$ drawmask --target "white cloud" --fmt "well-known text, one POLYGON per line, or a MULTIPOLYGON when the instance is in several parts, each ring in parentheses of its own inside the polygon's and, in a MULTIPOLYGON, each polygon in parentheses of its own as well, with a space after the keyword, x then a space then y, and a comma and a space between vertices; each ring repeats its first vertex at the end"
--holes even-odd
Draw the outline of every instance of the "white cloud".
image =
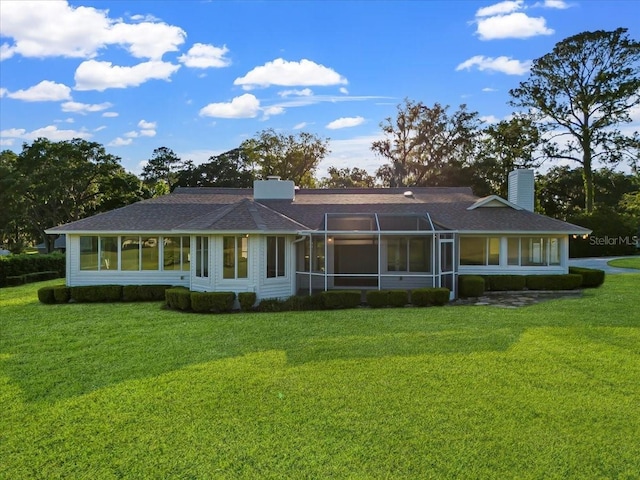
POLYGON ((305 128, 308 124, 307 122, 301 122, 297 124, 292 128, 295 130, 297 130, 305 128))
POLYGON ((119 116, 119 113, 115 112, 106 112, 102 114, 102 117, 110 118, 114 118, 119 116))
POLYGON ((555 31, 546 26, 546 20, 542 17, 530 17, 521 12, 516 12, 505 15, 494 16, 478 19, 477 32, 481 40, 489 40, 511 38, 528 38, 540 35, 551 35, 555 31))
POLYGON ((330 129, 338 129, 354 127, 362 124, 366 120, 362 117, 358 116, 356 117, 343 117, 335 120, 327 124, 325 128, 330 129))
POLYGON ((11 47, 8 43, 4 43, 0 45, 0 61, 6 60, 12 57, 16 52, 16 47, 11 47))
POLYGON ((308 88, 307 88, 299 90, 295 89, 278 92, 278 95, 284 98, 284 97, 293 96, 311 96, 313 95, 313 91, 308 88))
MULTIPOLYGON (((542 6, 546 8, 561 9, 566 9, 570 8, 570 5, 568 4, 563 0, 545 0, 542 6)), ((537 3, 536 6, 538 5, 537 3)))
POLYGON ((486 87, 482 89, 482 92, 487 92, 487 93, 499 91, 497 89, 489 87, 486 87))
POLYGON ((47 138, 52 141, 60 141, 69 140, 76 138, 88 139, 93 136, 85 130, 60 130, 56 125, 51 125, 28 132, 24 129, 9 129, 0 131, 0 138, 18 139, 32 141, 38 138, 43 137, 47 138))
POLYGON ((339 90, 339 92, 343 94, 348 95, 349 93, 348 89, 345 87, 340 87, 339 90))
POLYGON ((31 102, 52 101, 58 101, 69 100, 71 97, 71 90, 68 86, 50 81, 45 80, 36 85, 25 90, 19 90, 14 92, 10 92, 5 95, 10 98, 31 102))
POLYGON ((110 142, 109 142, 108 146, 115 147, 124 146, 128 146, 134 141, 130 138, 124 139, 120 137, 118 137, 110 142))
POLYGON ((136 138, 140 135, 139 134, 136 130, 127 132, 123 135, 124 137, 132 139, 132 138, 136 138))
POLYGON ((483 17, 508 14, 518 10, 522 9, 523 4, 523 0, 506 0, 498 3, 487 7, 480 8, 476 13, 476 17, 483 17))
POLYGON ((235 79, 234 85, 242 86, 244 90, 249 90, 260 87, 268 87, 272 85, 281 86, 324 86, 344 84, 348 83, 347 79, 336 72, 332 69, 316 63, 307 59, 303 59, 299 62, 291 61, 285 61, 282 57, 261 66, 256 67, 244 76, 235 79))
POLYGON ((484 116, 480 116, 479 119, 483 122, 490 124, 495 124, 499 122, 501 120, 500 119, 493 115, 488 115, 484 116))
POLYGON ((232 62, 227 58, 224 57, 229 51, 226 45, 222 47, 217 47, 208 44, 196 43, 186 53, 177 58, 181 62, 186 66, 192 68, 219 68, 229 66, 232 62))
POLYGON ((139 85, 153 79, 169 80, 172 74, 176 72, 180 67, 179 65, 174 65, 168 62, 156 61, 145 62, 131 67, 113 66, 111 62, 89 60, 81 63, 75 72, 76 90, 92 90, 103 91, 109 88, 123 88, 139 85))
POLYGON ((9 1, 2 4, 2 15, 0 19, 0 29, 5 37, 13 39, 13 43, 3 45, 0 52, 3 58, 8 58, 16 54, 26 57, 45 57, 58 56, 80 58, 93 58, 98 54, 99 50, 109 45, 122 45, 136 58, 160 59, 164 53, 178 50, 178 46, 185 42, 186 33, 180 28, 160 22, 126 23, 121 19, 110 19, 108 11, 84 6, 72 7, 65 1, 48 1, 44 2, 22 1, 9 1))
POLYGON ((531 61, 525 61, 523 62, 504 56, 493 58, 480 55, 476 55, 459 64, 456 68, 455 71, 465 70, 469 70, 476 66, 481 71, 494 71, 504 73, 510 75, 522 75, 528 72, 531 66, 531 61))
POLYGON ((152 129, 144 129, 139 131, 140 136, 149 137, 154 137, 156 134, 156 130, 152 129))
POLYGON ((143 119, 138 122, 138 127, 140 127, 142 129, 155 129, 157 125, 157 122, 149 122, 143 119))
POLYGON ((0 88, 0 98, 1 98, 8 94, 8 90, 5 88, 0 88))
POLYGON ((101 126, 100 126, 94 129, 94 132, 98 132, 103 130, 107 128, 107 127, 103 125, 101 126))
POLYGON ((88 104, 72 101, 63 103, 61 106, 63 112, 72 112, 82 114, 93 112, 97 112, 105 110, 111 107, 112 103, 106 102, 99 104, 88 104))
POLYGON ((262 120, 266 120, 272 116, 283 114, 285 111, 284 107, 278 106, 269 106, 271 107, 266 107, 262 108, 263 114, 262 120))
POLYGON ((200 116, 223 118, 253 118, 257 116, 260 111, 260 102, 253 94, 245 94, 234 98, 229 102, 215 103, 211 103, 204 107, 199 112, 200 116))

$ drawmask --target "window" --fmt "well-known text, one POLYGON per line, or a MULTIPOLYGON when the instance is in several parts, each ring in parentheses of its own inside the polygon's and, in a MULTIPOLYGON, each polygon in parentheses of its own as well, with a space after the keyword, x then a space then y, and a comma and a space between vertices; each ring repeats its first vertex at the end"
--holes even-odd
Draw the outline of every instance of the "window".
POLYGON ((223 237, 223 278, 227 279, 248 278, 248 237, 244 236, 230 236, 228 237, 223 237))
POLYGON ((561 239, 554 237, 520 237, 508 238, 508 264, 516 266, 552 266, 561 264, 561 239))
POLYGON ((196 277, 209 277, 209 238, 205 236, 196 236, 196 277))
POLYGON ((122 270, 131 271, 136 271, 140 269, 139 266, 140 238, 137 236, 123 236, 121 239, 121 254, 122 270))
POLYGON ((80 236, 80 270, 91 270, 95 271, 112 270, 118 270, 118 237, 80 236))
POLYGON ((159 270, 159 237, 141 237, 140 241, 141 251, 141 270, 159 270))
POLYGON ((431 239, 423 237, 387 237, 387 271, 418 272, 430 272, 431 245, 431 239))
POLYGON ((460 265, 500 265, 500 237, 460 237, 460 265))
POLYGON ((181 237, 165 237, 163 241, 163 270, 177 270, 188 271, 190 268, 190 237, 186 236, 181 237))
POLYGON ((285 276, 285 238, 280 236, 278 237, 267 237, 267 278, 281 277, 285 276))
POLYGON ((314 236, 312 242, 312 272, 325 273, 325 244, 323 236, 314 236))

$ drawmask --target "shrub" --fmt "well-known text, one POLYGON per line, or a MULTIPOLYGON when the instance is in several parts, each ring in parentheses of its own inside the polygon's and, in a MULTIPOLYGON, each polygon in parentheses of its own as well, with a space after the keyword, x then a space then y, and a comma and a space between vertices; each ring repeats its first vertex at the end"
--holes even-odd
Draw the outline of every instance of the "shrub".
POLYGON ((360 305, 361 301, 361 292, 356 290, 334 290, 322 292, 320 295, 323 307, 327 309, 341 309, 354 308, 360 305))
POLYGON ((408 291, 404 290, 389 290, 387 296, 387 304, 392 307, 403 307, 409 303, 408 296, 408 291))
POLYGON ((485 281, 485 289, 488 291, 512 291, 523 290, 526 286, 526 277, 523 275, 488 275, 483 277, 485 281))
POLYGON ((57 302, 54 295, 54 287, 49 286, 47 287, 43 287, 38 290, 37 295, 38 293, 38 298, 41 303, 48 304, 53 304, 57 302))
POLYGON ((230 312, 233 308, 235 297, 235 292, 191 292, 191 308, 194 312, 205 313, 211 312, 215 313, 230 312))
POLYGON ((191 292, 187 288, 183 287, 174 287, 165 290, 165 300, 168 307, 174 309, 178 310, 187 311, 191 309, 191 292))
POLYGON ((12 276, 6 277, 5 281, 5 285, 8 286, 17 286, 24 285, 26 282, 26 275, 15 275, 17 276, 12 276))
POLYGON ((255 292, 239 292, 238 295, 238 300, 240 305, 240 309, 245 312, 252 310, 256 302, 257 297, 255 292))
POLYGON ((446 304, 449 302, 450 290, 446 288, 423 288, 419 289, 411 290, 411 302, 413 305, 426 307, 434 305, 441 306, 446 304))
POLYGON ((72 301, 80 303, 103 302, 114 302, 122 300, 122 286, 116 285, 96 285, 94 286, 82 286, 70 287, 70 296, 72 301))
POLYGON ((458 279, 458 291, 460 297, 476 297, 480 296, 484 293, 485 289, 485 280, 481 276, 473 275, 461 275, 458 279))
POLYGON ((527 288, 531 290, 570 290, 580 288, 582 281, 582 276, 578 274, 567 274, 563 275, 528 275, 526 278, 527 288))
POLYGON ((53 286, 53 291, 55 302, 59 304, 68 303, 70 299, 70 291, 69 287, 63 286, 53 286))
POLYGON ((384 290, 372 290, 366 292, 366 300, 368 305, 372 308, 381 308, 387 306, 388 302, 388 292, 384 290))
POLYGON ((569 274, 578 274, 582 276, 582 282, 581 286, 584 288, 594 288, 599 286, 603 284, 605 279, 605 270, 587 268, 583 267, 569 267, 569 274))
POLYGON ((257 308, 261 312, 281 312, 290 310, 290 305, 289 300, 283 300, 276 298, 270 298, 261 300, 257 308))
POLYGON ((165 299, 165 290, 171 287, 168 285, 127 285, 123 286, 122 297, 122 301, 159 301, 165 299))
POLYGON ((293 296, 286 300, 286 309, 293 311, 301 311, 320 310, 324 309, 324 297, 321 292, 320 294, 308 295, 299 295, 293 296))
POLYGON ((9 286, 8 277, 18 277, 24 275, 41 272, 56 272, 54 273, 48 273, 45 277, 53 278, 64 277, 65 269, 65 258, 64 254, 55 253, 46 255, 34 254, 26 254, 3 256, 0 257, 0 287, 9 286))

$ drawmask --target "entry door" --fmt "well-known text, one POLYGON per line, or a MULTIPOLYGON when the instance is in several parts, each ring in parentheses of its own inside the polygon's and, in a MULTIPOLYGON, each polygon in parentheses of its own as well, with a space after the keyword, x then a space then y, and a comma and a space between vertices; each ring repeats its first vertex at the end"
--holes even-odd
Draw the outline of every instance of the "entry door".
POLYGON ((455 298, 455 289, 454 252, 454 239, 440 239, 440 246, 439 267, 440 275, 440 286, 450 289, 450 298, 455 298))

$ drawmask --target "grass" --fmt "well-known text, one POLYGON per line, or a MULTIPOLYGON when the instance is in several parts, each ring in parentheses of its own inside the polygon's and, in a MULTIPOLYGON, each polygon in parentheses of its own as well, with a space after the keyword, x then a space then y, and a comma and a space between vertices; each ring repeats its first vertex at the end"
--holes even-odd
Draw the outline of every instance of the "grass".
POLYGON ((640 466, 640 316, 637 312, 639 275, 609 276, 603 286, 577 299, 557 300, 515 310, 467 306, 420 309, 391 309, 206 316, 166 311, 155 303, 41 305, 36 298, 37 288, 50 282, 0 290, 0 478, 103 478, 374 478, 544 479, 637 478, 640 466))
POLYGON ((621 268, 640 269, 640 256, 634 256, 636 257, 631 257, 615 259, 608 261, 607 263, 609 266, 621 268))

